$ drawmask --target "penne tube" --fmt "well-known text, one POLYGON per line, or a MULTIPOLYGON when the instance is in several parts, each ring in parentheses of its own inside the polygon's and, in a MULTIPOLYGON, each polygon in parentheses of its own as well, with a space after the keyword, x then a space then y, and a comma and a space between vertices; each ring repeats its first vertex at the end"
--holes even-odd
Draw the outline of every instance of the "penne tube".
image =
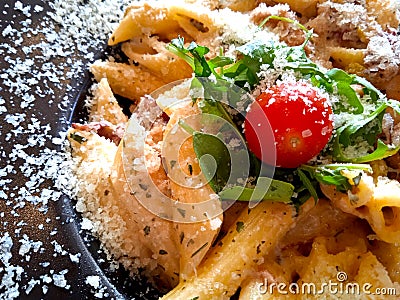
POLYGON ((263 256, 272 251, 277 243, 285 234, 293 224, 295 220, 293 207, 287 204, 264 201, 258 204, 255 208, 243 211, 242 213, 226 236, 210 251, 204 262, 199 268, 196 275, 189 278, 186 281, 182 282, 168 294, 162 298, 163 300, 172 299, 177 300, 182 299, 227 299, 234 294, 240 285, 248 271, 250 271, 263 256))

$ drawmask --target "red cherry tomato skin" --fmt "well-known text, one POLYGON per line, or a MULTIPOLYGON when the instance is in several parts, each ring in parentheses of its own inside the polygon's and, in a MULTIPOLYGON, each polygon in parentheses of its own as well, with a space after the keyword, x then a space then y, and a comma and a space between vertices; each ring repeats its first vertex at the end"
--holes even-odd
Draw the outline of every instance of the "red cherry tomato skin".
POLYGON ((332 109, 328 101, 315 87, 305 82, 292 82, 273 86, 259 96, 250 106, 244 126, 244 132, 250 150, 265 163, 285 168, 295 168, 307 162, 321 151, 328 142, 332 134, 333 126, 333 118, 332 109), (271 152, 265 145, 271 142, 266 142, 265 138, 272 138, 272 135, 275 141, 276 151, 276 161, 271 161, 271 155, 265 155, 265 152, 271 152), (265 119, 268 119, 271 129, 267 128, 267 124, 265 119), (265 132, 272 129, 272 134, 268 134, 265 132))

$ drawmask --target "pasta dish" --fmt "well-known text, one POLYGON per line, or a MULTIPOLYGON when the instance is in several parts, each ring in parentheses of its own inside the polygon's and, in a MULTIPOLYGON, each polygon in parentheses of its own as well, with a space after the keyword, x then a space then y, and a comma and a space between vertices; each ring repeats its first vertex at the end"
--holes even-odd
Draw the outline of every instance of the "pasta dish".
POLYGON ((133 2, 107 42, 116 54, 91 64, 90 70, 95 80, 88 100, 89 114, 87 122, 73 124, 67 134, 75 164, 75 172, 79 181, 76 209, 93 224, 93 230, 112 259, 120 263, 133 274, 142 273, 165 295, 162 299, 298 299, 321 298, 377 299, 400 294, 400 116, 400 72, 399 3, 389 0, 343 1, 291 0, 259 1, 217 0, 133 2), (129 111, 122 104, 130 100, 129 111))

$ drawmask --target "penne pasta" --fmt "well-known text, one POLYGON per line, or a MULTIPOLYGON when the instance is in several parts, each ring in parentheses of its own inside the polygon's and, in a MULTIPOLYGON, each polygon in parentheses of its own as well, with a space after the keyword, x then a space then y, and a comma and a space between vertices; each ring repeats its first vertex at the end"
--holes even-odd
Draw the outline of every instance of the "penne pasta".
POLYGON ((400 182, 381 179, 375 184, 372 177, 363 174, 355 192, 347 194, 340 193, 336 191, 330 186, 321 186, 324 192, 337 207, 346 212, 367 220, 379 238, 390 243, 398 243, 400 240, 400 223, 398 219, 400 216, 400 209, 398 206, 399 201, 397 200, 400 194, 400 182))
POLYGON ((102 78, 98 84, 94 92, 92 106, 89 121, 98 122, 104 120, 114 124, 126 123, 128 120, 127 116, 124 114, 115 97, 110 87, 106 78, 102 78))
POLYGON ((149 93, 165 84, 165 82, 140 66, 136 66, 113 62, 102 62, 98 61, 91 65, 90 69, 97 81, 99 81, 103 78, 107 78, 108 81, 111 88, 114 93, 137 102, 143 94, 149 93))
POLYGON ((251 210, 245 210, 239 217, 228 233, 210 252, 204 263, 199 268, 196 275, 189 278, 182 282, 164 297, 161 299, 228 299, 233 295, 244 279, 246 272, 250 271, 256 265, 257 261, 269 252, 273 250, 275 246, 295 221, 293 208, 288 205, 278 203, 262 202, 251 210))
MULTIPOLYGON (((79 182, 78 209, 96 224, 99 238, 114 258, 134 274, 143 271, 153 285, 166 293, 161 299, 313 299, 319 290, 289 293, 288 287, 320 288, 327 282, 353 284, 352 288, 368 284, 400 293, 400 185, 399 181, 400 107, 394 99, 400 100, 399 8, 395 1, 364 1, 282 0, 276 1, 189 0, 176 2, 147 2, 131 4, 108 41, 109 46, 122 51, 121 56, 93 63, 89 68, 97 82, 92 91, 88 124, 73 124, 68 134, 79 182), (232 170, 235 158, 244 177, 232 182, 218 171, 232 170), (130 120, 119 105, 120 97, 133 100, 130 120), (262 116, 269 120, 267 128, 258 118, 251 120, 256 102, 260 104, 262 116), (233 150, 245 144, 246 161, 233 150), (257 149, 250 132, 259 126, 257 149), (212 136, 214 140, 199 140, 195 143, 195 134, 212 136), (273 153, 275 161, 265 160, 263 150, 273 153), (226 126, 215 125, 208 115, 223 121, 226 126), (214 168, 204 165, 204 152, 214 168), (207 131, 207 126, 218 129, 216 134, 207 131), (323 115, 308 123, 314 113, 323 115), (280 293, 277 287, 285 287, 288 293, 280 293), (213 209, 211 216, 205 207, 213 209)), ((333 294, 325 290, 317 295, 327 299, 355 296, 333 294)), ((364 291, 357 296, 361 299, 381 299, 364 291)))

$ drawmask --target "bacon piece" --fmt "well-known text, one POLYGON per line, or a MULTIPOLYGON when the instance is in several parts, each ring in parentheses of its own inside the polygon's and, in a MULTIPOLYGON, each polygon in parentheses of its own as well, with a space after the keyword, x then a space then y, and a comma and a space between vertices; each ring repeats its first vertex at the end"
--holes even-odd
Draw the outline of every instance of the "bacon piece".
POLYGON ((124 124, 121 124, 115 125, 107 121, 101 121, 97 122, 92 122, 85 124, 74 123, 72 124, 72 128, 83 131, 92 132, 94 132, 98 134, 98 135, 110 140, 118 146, 123 136, 125 131, 125 127, 124 124))

